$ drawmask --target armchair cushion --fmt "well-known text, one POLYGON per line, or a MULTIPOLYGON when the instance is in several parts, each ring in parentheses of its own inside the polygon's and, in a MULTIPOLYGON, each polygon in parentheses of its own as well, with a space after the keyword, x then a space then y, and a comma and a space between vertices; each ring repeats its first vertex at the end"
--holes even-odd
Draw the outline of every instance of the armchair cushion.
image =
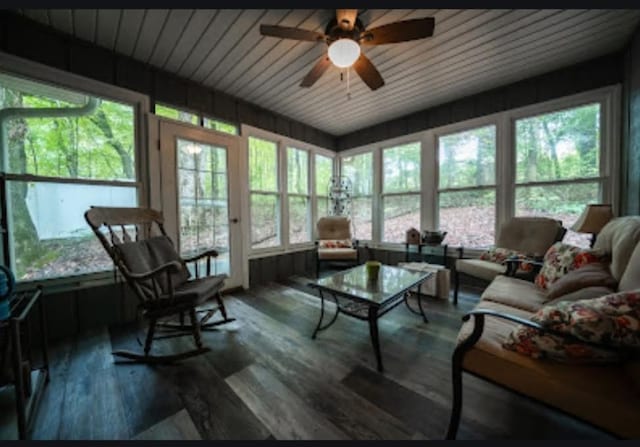
POLYGON ((338 240, 351 239, 351 231, 350 229, 351 223, 349 218, 342 216, 327 216, 319 219, 317 223, 317 229, 318 239, 325 240, 338 240))
POLYGON ((535 286, 532 282, 516 278, 504 276, 497 276, 485 290, 482 295, 482 301, 483 305, 487 301, 509 306, 513 309, 518 309, 529 312, 536 312, 543 306, 546 299, 546 295, 545 291, 535 286))
POLYGON ((611 274, 607 265, 599 262, 595 262, 571 271, 554 282, 548 288, 547 300, 552 300, 556 298, 579 290, 585 288, 595 286, 601 286, 610 289, 615 289, 617 286, 617 282, 611 274))
POLYGON ((506 273, 506 266, 491 261, 479 259, 457 259, 455 265, 456 271, 489 281, 493 280, 496 276, 506 273))
POLYGON ((348 239, 330 240, 320 240, 318 243, 318 247, 322 249, 327 248, 353 248, 352 240, 348 239))
POLYGON ((604 259, 604 252, 597 250, 589 250, 567 244, 561 242, 557 242, 550 247, 545 254, 542 267, 535 279, 535 284, 545 290, 553 283, 569 272, 589 263, 600 262, 604 259))

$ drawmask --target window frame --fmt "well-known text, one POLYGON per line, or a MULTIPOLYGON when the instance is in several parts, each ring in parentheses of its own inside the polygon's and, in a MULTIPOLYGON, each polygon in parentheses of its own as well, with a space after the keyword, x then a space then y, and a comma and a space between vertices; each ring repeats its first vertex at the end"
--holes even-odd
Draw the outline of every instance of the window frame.
MULTIPOLYGON (((146 150, 148 130, 146 124, 146 115, 150 110, 150 101, 146 95, 91 79, 5 53, 0 51, 0 70, 8 75, 26 78, 33 81, 75 91, 81 94, 102 98, 132 106, 134 114, 134 141, 135 179, 131 181, 113 180, 78 179, 42 176, 30 174, 20 174, 6 173, 2 174, 2 193, 6 195, 6 181, 16 180, 21 181, 112 186, 131 186, 136 187, 138 206, 148 206, 149 202, 148 172, 149 162, 146 150)), ((83 286, 96 286, 113 282, 113 270, 70 275, 60 277, 23 281, 17 282, 19 290, 29 289, 41 284, 52 292, 65 291, 83 286)), ((11 248, 8 240, 11 229, 8 221, 7 229, 4 233, 1 248, 3 261, 10 265, 11 248)))
POLYGON ((276 143, 277 147, 279 198, 280 204, 278 216, 279 221, 280 241, 279 246, 260 248, 251 248, 251 218, 249 181, 243 182, 242 189, 243 202, 241 203, 243 214, 248 217, 244 220, 242 230, 245 236, 244 242, 248 259, 252 259, 312 249, 315 245, 316 233, 314 224, 317 220, 317 201, 315 179, 315 153, 333 159, 333 171, 335 175, 335 163, 336 153, 328 149, 268 131, 242 123, 240 130, 240 135, 243 140, 240 164, 241 173, 248 179, 249 169, 249 137, 255 137, 276 143), (308 175, 310 202, 311 241, 307 242, 291 244, 289 240, 288 168, 287 163, 287 147, 308 151, 308 175))
MULTIPOLYGON (((495 176, 496 206, 495 235, 504 222, 515 215, 515 172, 516 167, 515 140, 515 120, 596 103, 601 103, 600 155, 600 189, 601 201, 612 204, 616 216, 620 206, 620 184, 616 180, 620 173, 620 150, 621 130, 619 125, 621 114, 621 84, 616 84, 567 96, 432 128, 338 152, 337 159, 341 165, 343 158, 372 151, 374 165, 373 225, 372 240, 365 243, 369 247, 395 251, 404 251, 404 244, 382 241, 382 150, 420 140, 422 144, 421 161, 422 168, 421 187, 421 228, 436 228, 438 221, 438 194, 439 188, 438 137, 491 125, 496 125, 496 157, 495 176)), ((465 252, 472 256, 482 253, 482 248, 465 247, 465 252)), ((594 177, 584 181, 595 181, 594 177)))

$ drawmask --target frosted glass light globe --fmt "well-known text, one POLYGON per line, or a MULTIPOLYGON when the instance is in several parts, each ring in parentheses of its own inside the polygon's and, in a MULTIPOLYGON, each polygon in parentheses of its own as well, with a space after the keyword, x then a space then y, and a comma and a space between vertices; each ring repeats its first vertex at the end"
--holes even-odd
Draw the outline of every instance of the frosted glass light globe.
POLYGON ((346 68, 351 66, 359 58, 361 50, 359 44, 353 40, 345 38, 334 41, 328 48, 328 54, 329 58, 334 65, 340 68, 346 68))

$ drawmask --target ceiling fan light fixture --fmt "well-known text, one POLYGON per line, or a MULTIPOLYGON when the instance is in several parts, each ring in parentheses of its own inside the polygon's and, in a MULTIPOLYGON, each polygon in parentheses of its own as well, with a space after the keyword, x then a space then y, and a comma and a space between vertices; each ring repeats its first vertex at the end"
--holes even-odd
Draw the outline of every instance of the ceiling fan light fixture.
POLYGON ((354 40, 347 38, 339 39, 330 44, 328 51, 328 57, 334 65, 340 68, 346 68, 352 66, 360 56, 361 50, 359 44, 354 40))

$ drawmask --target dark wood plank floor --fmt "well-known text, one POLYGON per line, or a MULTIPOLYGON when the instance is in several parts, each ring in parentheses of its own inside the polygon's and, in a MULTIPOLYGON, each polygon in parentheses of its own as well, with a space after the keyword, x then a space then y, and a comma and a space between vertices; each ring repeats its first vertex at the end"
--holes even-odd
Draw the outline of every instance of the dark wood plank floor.
MULTIPOLYGON (((407 439, 441 439, 447 427, 451 400, 450 359, 462 314, 476 305, 477 293, 463 293, 458 306, 432 298, 426 303, 430 320, 428 325, 401 305, 379 321, 385 374, 377 373, 366 323, 341 315, 335 325, 320 334, 315 341, 310 338, 319 314, 319 299, 305 287, 306 278, 295 278, 224 297, 229 313, 239 320, 226 328, 203 334, 205 342, 212 350, 208 354, 171 366, 115 365, 110 352, 115 348, 137 348, 136 331, 133 327, 106 327, 53 346, 52 380, 44 396, 33 433, 35 439, 407 439)), ((459 439, 514 438, 608 438, 604 433, 476 378, 465 376, 465 403, 459 439)), ((190 337, 158 341, 154 348, 164 353, 191 347, 190 337)))

